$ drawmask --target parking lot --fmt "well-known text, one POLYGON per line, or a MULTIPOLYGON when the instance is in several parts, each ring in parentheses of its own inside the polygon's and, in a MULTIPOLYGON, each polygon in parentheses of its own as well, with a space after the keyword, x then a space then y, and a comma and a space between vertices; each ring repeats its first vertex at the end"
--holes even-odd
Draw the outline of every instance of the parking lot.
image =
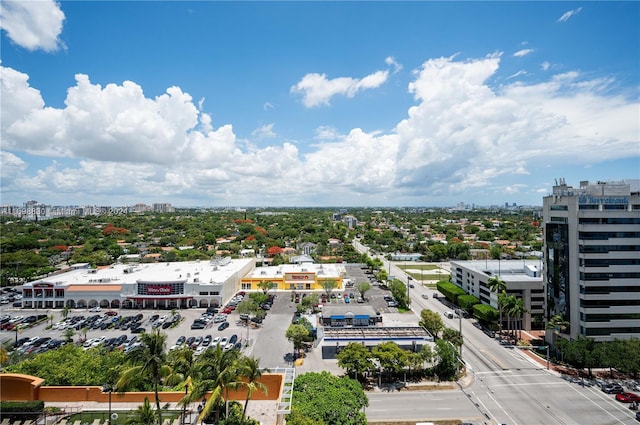
MULTIPOLYGON (((167 348, 174 346, 178 340, 190 338, 201 340, 218 338, 227 342, 233 339, 244 354, 260 358, 260 364, 265 367, 285 367, 291 365, 293 346, 284 336, 296 309, 296 303, 291 300, 291 291, 280 291, 275 294, 272 306, 261 324, 250 323, 248 327, 235 310, 226 316, 227 329, 218 330, 222 321, 209 320, 202 329, 192 329, 193 322, 204 314, 207 309, 169 310, 131 310, 127 309, 92 311, 85 309, 70 310, 67 323, 82 323, 74 328, 75 334, 72 339, 76 342, 90 340, 92 346, 97 346, 109 341, 113 343, 128 342, 143 329, 148 332, 155 326, 167 335, 167 348), (112 324, 117 324, 128 321, 128 326, 115 328, 112 324), (172 319, 176 319, 175 324, 169 325, 172 319)), ((17 309, 9 305, 3 305, 0 309, 0 316, 8 315, 12 321, 15 317, 44 316, 49 319, 19 332, 0 330, 0 338, 4 341, 24 340, 36 337, 44 339, 45 343, 36 348, 42 351, 49 346, 56 348, 56 340, 64 341, 66 333, 61 310, 39 310, 17 309)), ((344 294, 355 306, 355 301, 360 295, 355 287, 357 283, 365 281, 371 283, 371 288, 365 295, 365 301, 361 305, 369 305, 384 316, 388 324, 398 320, 397 309, 388 306, 387 302, 383 297, 390 293, 378 287, 366 270, 357 265, 347 265, 347 278, 354 283, 353 287, 333 291, 335 297, 328 300, 332 305, 345 303, 344 294), (349 297, 349 293, 353 293, 353 298, 349 297)), ((416 318, 410 314, 405 314, 399 320, 417 323, 416 318)), ((201 343, 193 346, 195 351, 201 343)))

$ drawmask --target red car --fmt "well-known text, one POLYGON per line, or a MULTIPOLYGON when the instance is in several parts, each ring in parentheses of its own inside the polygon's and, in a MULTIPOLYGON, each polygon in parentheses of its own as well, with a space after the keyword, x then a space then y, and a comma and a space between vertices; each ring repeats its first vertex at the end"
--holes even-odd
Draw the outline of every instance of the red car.
POLYGON ((623 393, 616 394, 616 400, 617 400, 624 403, 631 403, 635 401, 636 403, 640 403, 640 395, 634 393, 628 392, 621 392, 623 393))

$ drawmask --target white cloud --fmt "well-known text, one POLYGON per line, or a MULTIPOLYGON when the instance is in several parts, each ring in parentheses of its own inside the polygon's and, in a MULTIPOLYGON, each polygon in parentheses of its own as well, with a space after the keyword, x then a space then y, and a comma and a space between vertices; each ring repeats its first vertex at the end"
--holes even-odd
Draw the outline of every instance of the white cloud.
POLYGON ((275 132, 273 132, 273 128, 274 124, 272 123, 270 124, 264 125, 254 130, 251 134, 254 138, 259 139, 273 138, 277 136, 275 132))
POLYGON ((402 70, 403 68, 403 66, 396 61, 394 57, 390 56, 386 58, 385 59, 385 63, 388 65, 393 67, 394 68, 393 72, 394 74, 402 70))
POLYGON ((559 18, 557 22, 565 22, 569 20, 572 16, 577 14, 581 12, 582 8, 583 7, 578 7, 577 9, 573 9, 566 12, 559 18))
POLYGON ((264 111, 274 109, 274 105, 273 104, 269 102, 265 102, 263 106, 264 111))
MULTIPOLYGON (((252 143, 238 145, 231 123, 212 128, 210 116, 178 87, 169 87, 163 95, 153 98, 146 97, 141 87, 131 81, 103 86, 91 83, 88 76, 78 74, 75 86, 69 88, 64 108, 46 107, 37 89, 29 86, 28 76, 9 68, 0 68, 2 80, 2 193, 28 194, 31 199, 47 199, 47 194, 56 193, 63 199, 81 193, 103 199, 118 195, 136 201, 171 197, 175 204, 293 205, 386 204, 398 199, 422 199, 426 196, 450 196, 474 187, 474 192, 486 194, 525 191, 521 186, 498 184, 508 177, 525 175, 544 163, 551 167, 598 162, 637 155, 640 107, 636 98, 610 93, 617 84, 613 79, 589 79, 577 72, 560 73, 540 83, 512 82, 494 88, 491 83, 501 66, 499 53, 477 59, 433 58, 424 62, 407 88, 415 100, 404 117, 390 133, 368 132, 355 126, 344 134, 330 124, 314 128, 312 138, 298 143, 306 145, 302 154, 292 142, 275 140, 272 146, 258 147, 252 143), (49 164, 27 168, 25 152, 48 157, 49 164), (55 155, 65 160, 52 161, 55 155)), ((274 134, 272 123, 255 130, 253 139, 274 134)), ((375 86, 377 79, 372 76, 368 83, 375 86)))
POLYGON ((12 42, 30 51, 41 50, 51 52, 57 50, 64 45, 59 38, 65 17, 58 3, 52 0, 24 1, 4 0, 0 3, 0 28, 5 31, 12 42))
POLYGON ((12 153, 4 151, 0 151, 0 175, 3 179, 5 178, 17 176, 27 168, 26 162, 12 153))
POLYGON ((530 54, 534 52, 534 49, 521 49, 513 54, 514 57, 523 57, 530 54))
POLYGON ((389 71, 377 71, 360 79, 348 77, 342 77, 328 80, 326 74, 311 73, 304 76, 301 81, 290 88, 291 93, 301 94, 303 104, 308 108, 319 106, 328 106, 332 98, 337 95, 342 95, 352 99, 359 91, 376 88, 385 83, 389 75, 389 71))
POLYGON ((546 71, 550 69, 551 65, 548 61, 543 61, 540 66, 543 71, 546 71))
POLYGON ((524 70, 520 70, 515 73, 511 75, 506 78, 507 80, 519 77, 520 76, 529 74, 524 70))

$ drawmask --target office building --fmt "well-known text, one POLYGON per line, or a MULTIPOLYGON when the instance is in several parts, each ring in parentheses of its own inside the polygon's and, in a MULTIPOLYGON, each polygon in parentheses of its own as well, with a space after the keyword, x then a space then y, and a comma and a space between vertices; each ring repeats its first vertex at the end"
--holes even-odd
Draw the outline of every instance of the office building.
MULTIPOLYGON (((567 338, 575 338, 581 335, 593 338, 597 341, 609 341, 615 339, 640 338, 640 179, 615 182, 581 182, 578 188, 568 186, 562 178, 553 188, 553 193, 543 198, 544 261, 543 269, 547 299, 547 321, 555 316, 562 319, 563 325, 548 335, 558 335, 567 338)), ((550 336, 547 341, 553 342, 550 336)))
MULTIPOLYGON (((488 282, 491 277, 497 276, 506 284, 506 293, 524 300, 525 313, 522 318, 522 327, 524 331, 543 328, 544 308, 544 291, 540 260, 487 260, 457 261, 451 261, 451 281, 464 290, 468 294, 475 296, 483 304, 489 305, 498 310, 498 294, 490 290, 488 282)), ((508 328, 507 318, 503 317, 503 330, 508 328)))

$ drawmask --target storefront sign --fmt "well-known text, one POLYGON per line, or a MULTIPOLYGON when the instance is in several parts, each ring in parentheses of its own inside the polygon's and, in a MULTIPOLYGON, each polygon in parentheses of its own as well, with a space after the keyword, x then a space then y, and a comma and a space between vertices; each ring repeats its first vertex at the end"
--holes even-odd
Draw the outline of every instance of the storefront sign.
POLYGON ((172 286, 170 285, 147 285, 146 290, 147 295, 168 295, 172 293, 172 286))
POLYGON ((286 281, 300 281, 313 280, 314 278, 314 274, 312 273, 287 273, 285 277, 286 281))

